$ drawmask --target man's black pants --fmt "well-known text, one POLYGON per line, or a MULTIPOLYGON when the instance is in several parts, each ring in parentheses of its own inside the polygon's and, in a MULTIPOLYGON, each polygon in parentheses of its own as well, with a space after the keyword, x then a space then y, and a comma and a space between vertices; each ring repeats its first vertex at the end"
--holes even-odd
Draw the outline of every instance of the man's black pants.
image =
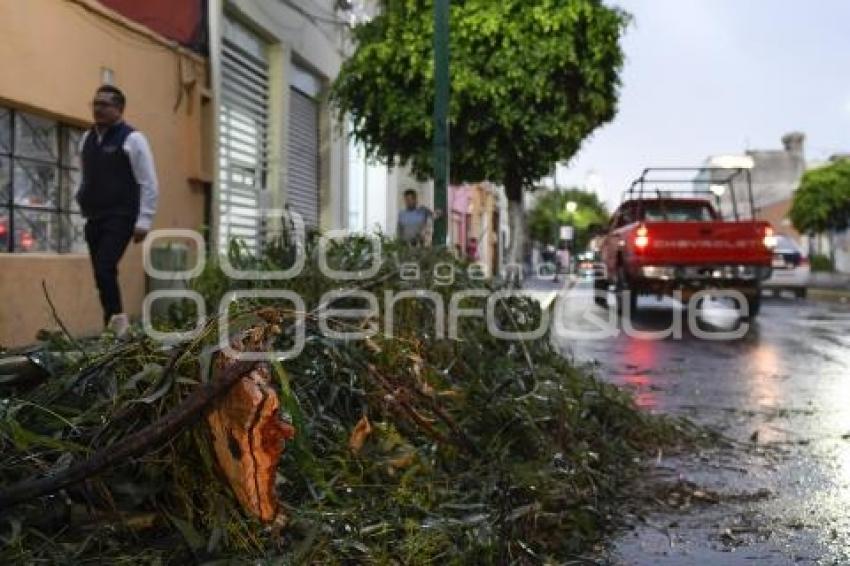
POLYGON ((118 282, 118 264, 126 249, 133 235, 135 220, 125 216, 111 216, 97 219, 89 219, 85 226, 85 237, 89 250, 95 279, 104 315, 104 325, 108 324, 110 316, 123 312, 120 290, 118 282))

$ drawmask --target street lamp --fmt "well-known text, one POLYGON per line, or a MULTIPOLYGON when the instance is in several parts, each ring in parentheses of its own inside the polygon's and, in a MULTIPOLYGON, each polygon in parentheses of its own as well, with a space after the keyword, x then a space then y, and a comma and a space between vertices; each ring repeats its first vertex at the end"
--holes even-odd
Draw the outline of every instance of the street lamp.
POLYGON ((578 204, 574 201, 568 201, 566 204, 566 211, 571 214, 575 213, 577 209, 578 204))

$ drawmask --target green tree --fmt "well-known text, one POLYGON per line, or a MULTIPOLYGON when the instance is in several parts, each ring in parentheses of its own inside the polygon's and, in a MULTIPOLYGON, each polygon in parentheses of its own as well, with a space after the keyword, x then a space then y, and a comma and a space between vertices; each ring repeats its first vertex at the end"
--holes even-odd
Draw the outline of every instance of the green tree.
MULTIPOLYGON (((569 161, 589 134, 615 116, 623 53, 619 41, 630 17, 620 9, 608 7, 600 0, 453 0, 451 4, 451 99, 449 111, 451 163, 450 175, 454 182, 488 180, 505 185, 512 235, 508 260, 515 262, 520 259, 524 226, 522 192, 548 173, 555 162, 569 161)), ((354 29, 355 53, 345 62, 330 92, 341 124, 351 118, 353 136, 364 144, 368 154, 392 166, 407 163, 418 177, 429 177, 432 171, 433 51, 433 0, 384 0, 380 15, 354 29)))
POLYGON ((529 214, 529 232, 532 238, 544 244, 558 244, 560 227, 566 225, 573 226, 575 230, 574 241, 576 251, 585 249, 592 235, 594 228, 601 228, 608 223, 609 214, 606 207, 595 193, 584 191, 576 188, 547 191, 538 198, 529 214), (576 203, 574 212, 569 211, 567 205, 570 201, 576 203))
POLYGON ((842 159, 825 166, 807 171, 803 176, 800 186, 795 192, 790 213, 790 219, 797 230, 804 233, 817 233, 846 228, 850 222, 850 159, 842 159))

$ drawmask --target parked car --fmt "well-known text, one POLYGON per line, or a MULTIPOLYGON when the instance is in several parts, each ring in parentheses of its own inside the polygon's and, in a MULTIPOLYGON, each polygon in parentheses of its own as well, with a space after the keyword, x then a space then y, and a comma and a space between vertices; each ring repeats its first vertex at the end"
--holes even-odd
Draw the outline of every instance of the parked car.
MULTIPOLYGON (((644 191, 644 184, 656 182, 650 174, 654 171, 672 171, 647 169, 626 193, 624 201, 615 213, 601 248, 601 254, 608 273, 607 279, 596 279, 595 287, 597 291, 615 289, 618 310, 628 301, 632 313, 636 310, 638 295, 673 296, 678 291, 686 303, 698 291, 708 289, 733 289, 743 294, 748 304, 748 317, 758 316, 761 304, 761 283, 770 277, 775 237, 769 222, 742 217, 737 200, 732 201, 733 218, 725 220, 713 204, 719 201, 716 179, 711 181, 713 189, 701 192, 695 189, 692 177, 685 197, 671 191, 644 191)), ((733 170, 725 180, 734 199, 732 180, 735 176, 733 170)), ((716 171, 696 168, 686 170, 715 175, 716 171)), ((608 301, 599 293, 596 298, 597 303, 604 304, 608 301)))
POLYGON ((772 290, 777 293, 785 290, 793 292, 797 297, 805 298, 810 277, 811 269, 809 259, 799 245, 790 237, 779 235, 776 238, 777 243, 773 253, 772 268, 772 276, 763 282, 763 288, 772 290))
POLYGON ((605 264, 602 262, 598 252, 588 251, 582 253, 577 256, 577 264, 576 271, 579 276, 592 279, 605 278, 606 274, 605 264))

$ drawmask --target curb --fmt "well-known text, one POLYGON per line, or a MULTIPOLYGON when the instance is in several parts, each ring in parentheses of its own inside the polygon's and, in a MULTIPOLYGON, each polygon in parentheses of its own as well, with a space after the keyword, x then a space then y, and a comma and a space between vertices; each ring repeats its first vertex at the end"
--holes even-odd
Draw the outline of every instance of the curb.
POLYGON ((808 298, 812 300, 817 300, 842 303, 842 304, 850 302, 850 289, 825 288, 809 287, 807 291, 808 298))

